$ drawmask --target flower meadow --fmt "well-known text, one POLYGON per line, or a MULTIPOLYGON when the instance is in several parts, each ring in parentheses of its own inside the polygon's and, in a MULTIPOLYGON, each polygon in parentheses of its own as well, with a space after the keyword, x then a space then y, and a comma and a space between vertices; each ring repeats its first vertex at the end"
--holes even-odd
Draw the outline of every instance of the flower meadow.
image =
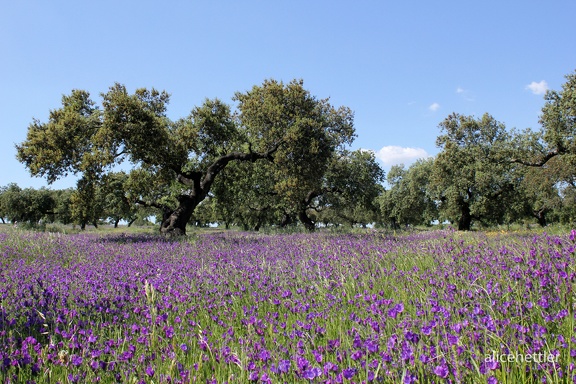
POLYGON ((375 231, 363 234, 303 234, 269 235, 229 232, 198 235, 185 240, 170 240, 153 235, 99 234, 68 235, 15 231, 0 232, 0 376, 3 383, 434 383, 576 383, 575 252, 575 230, 565 235, 460 233, 449 230, 412 233, 396 236, 375 231))

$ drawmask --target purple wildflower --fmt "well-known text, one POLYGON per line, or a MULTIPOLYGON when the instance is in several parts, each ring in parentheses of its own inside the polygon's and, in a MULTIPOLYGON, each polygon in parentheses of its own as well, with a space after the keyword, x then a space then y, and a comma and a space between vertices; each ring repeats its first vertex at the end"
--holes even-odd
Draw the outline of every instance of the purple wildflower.
POLYGON ((281 360, 278 365, 278 370, 282 373, 286 373, 289 371, 291 363, 289 360, 281 360))
POLYGON ((343 374, 344 378, 348 379, 349 381, 356 373, 356 369, 354 368, 347 368, 343 370, 343 374))
POLYGON ((447 377, 449 372, 447 367, 444 365, 437 365, 434 370, 434 374, 442 378, 446 378, 447 377))

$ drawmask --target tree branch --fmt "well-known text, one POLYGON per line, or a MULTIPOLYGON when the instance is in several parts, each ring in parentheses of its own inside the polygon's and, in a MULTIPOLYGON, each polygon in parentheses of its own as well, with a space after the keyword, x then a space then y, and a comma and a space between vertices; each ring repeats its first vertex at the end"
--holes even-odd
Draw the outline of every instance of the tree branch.
POLYGON ((322 193, 321 191, 314 190, 310 190, 312 191, 309 191, 305 198, 304 197, 303 203, 308 207, 313 199, 323 194, 322 193))
POLYGON ((147 202, 143 200, 138 199, 134 201, 136 202, 135 203, 143 206, 146 207, 158 208, 159 209, 164 213, 168 213, 172 211, 172 209, 164 204, 160 204, 156 202, 147 202))
POLYGON ((187 186, 191 186, 195 189, 199 189, 200 187, 200 182, 202 177, 202 173, 197 171, 194 171, 190 172, 177 172, 177 181, 187 186))
POLYGON ((200 184, 200 187, 203 193, 207 193, 209 190, 215 178, 226 166, 230 161, 249 161, 254 162, 260 159, 266 159, 270 161, 274 160, 272 156, 278 149, 282 143, 282 140, 265 152, 252 152, 251 148, 249 153, 241 152, 234 152, 221 156, 212 163, 208 168, 200 184))
POLYGON ((521 159, 512 159, 508 161, 511 163, 515 163, 520 164, 531 167, 541 167, 547 163, 550 160, 556 156, 560 155, 562 153, 561 152, 557 150, 553 150, 544 155, 539 161, 535 162, 531 162, 525 161, 521 159))

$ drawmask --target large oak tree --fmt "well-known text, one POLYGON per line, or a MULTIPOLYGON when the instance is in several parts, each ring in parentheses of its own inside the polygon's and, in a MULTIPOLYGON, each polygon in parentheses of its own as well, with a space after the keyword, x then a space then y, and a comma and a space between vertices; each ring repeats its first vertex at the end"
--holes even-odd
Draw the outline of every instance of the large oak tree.
POLYGON ((516 174, 512 165, 508 162, 510 137, 504 125, 488 114, 478 118, 456 114, 451 114, 440 125, 442 133, 437 139, 437 145, 442 150, 436 157, 431 174, 431 186, 432 194, 439 203, 440 218, 457 223, 459 230, 470 230, 473 220, 485 223, 502 223, 505 219, 506 208, 518 198, 516 174))
POLYGON ((17 146, 17 157, 34 176, 44 176, 50 183, 70 173, 83 175, 85 180, 102 177, 123 161, 129 161, 139 176, 134 184, 142 187, 142 193, 132 190, 130 196, 134 202, 159 208, 163 212, 161 232, 167 234, 185 234, 186 226, 198 204, 206 198, 217 176, 231 162, 273 162, 284 176, 282 193, 298 195, 299 191, 311 189, 326 169, 333 152, 338 148, 351 142, 354 136, 353 115, 349 108, 335 108, 325 99, 317 99, 304 89, 302 81, 293 81, 287 84, 268 79, 261 85, 235 95, 236 111, 218 99, 206 100, 201 106, 193 108, 189 116, 173 121, 166 114, 169 97, 168 93, 155 90, 139 89, 132 94, 122 84, 115 84, 103 95, 101 106, 97 105, 86 91, 76 90, 62 98, 62 107, 50 112, 48 122, 33 121, 29 127, 26 140, 17 146))

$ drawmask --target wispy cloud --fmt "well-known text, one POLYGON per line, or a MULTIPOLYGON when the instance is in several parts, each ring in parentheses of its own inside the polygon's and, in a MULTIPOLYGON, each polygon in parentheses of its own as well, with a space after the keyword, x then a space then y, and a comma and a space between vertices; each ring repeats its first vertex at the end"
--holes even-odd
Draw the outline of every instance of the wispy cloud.
POLYGON ((436 111, 440 108, 440 104, 437 103, 435 102, 428 107, 429 110, 434 112, 436 111))
POLYGON ((549 89, 548 86, 547 81, 543 80, 539 82, 532 82, 524 88, 530 90, 533 94, 538 95, 540 95, 545 94, 548 89, 549 89))
POLYGON ((456 92, 458 94, 462 97, 467 101, 474 101, 474 98, 470 91, 461 87, 457 87, 456 92))
POLYGON ((380 160, 386 165, 389 166, 403 163, 404 164, 408 164, 422 158, 427 158, 431 156, 423 149, 421 148, 404 147, 396 146, 384 146, 379 150, 375 152, 375 156, 380 160))

